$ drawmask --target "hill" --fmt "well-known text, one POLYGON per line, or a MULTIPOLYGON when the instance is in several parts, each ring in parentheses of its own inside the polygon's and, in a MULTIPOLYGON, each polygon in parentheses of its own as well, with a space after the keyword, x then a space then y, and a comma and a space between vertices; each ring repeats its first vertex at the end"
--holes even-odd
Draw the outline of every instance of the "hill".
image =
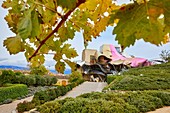
MULTIPOLYGON (((11 65, 0 65, 0 69, 7 69, 20 70, 29 70, 29 68, 28 67, 24 67, 11 65)), ((71 73, 71 69, 65 69, 64 74, 70 74, 71 73)), ((57 71, 52 69, 50 69, 50 72, 55 73, 57 73, 57 71)))

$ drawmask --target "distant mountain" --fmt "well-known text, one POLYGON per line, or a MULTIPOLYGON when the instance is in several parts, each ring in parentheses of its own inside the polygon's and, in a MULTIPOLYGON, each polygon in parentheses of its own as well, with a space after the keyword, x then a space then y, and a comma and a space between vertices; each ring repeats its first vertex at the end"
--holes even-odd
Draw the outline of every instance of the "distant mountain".
MULTIPOLYGON (((16 66, 10 65, 0 65, 0 69, 7 69, 20 70, 29 70, 29 68, 27 67, 16 66)), ((71 69, 66 69, 64 72, 64 74, 70 74, 71 73, 71 69)), ((51 68, 50 72, 55 73, 57 73, 57 71, 52 69, 51 68)))
POLYGON ((0 69, 8 69, 21 70, 29 70, 29 68, 25 67, 16 66, 10 65, 0 65, 0 69))

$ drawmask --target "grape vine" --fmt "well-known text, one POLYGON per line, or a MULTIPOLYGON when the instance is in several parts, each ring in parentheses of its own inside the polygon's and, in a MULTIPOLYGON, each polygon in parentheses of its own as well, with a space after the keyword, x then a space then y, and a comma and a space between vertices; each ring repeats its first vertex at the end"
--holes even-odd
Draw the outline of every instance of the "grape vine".
POLYGON ((11 31, 17 35, 13 37, 8 37, 4 42, 4 46, 6 47, 10 54, 16 54, 20 52, 24 52, 27 60, 33 67, 37 67, 43 64, 45 60, 45 55, 53 51, 54 55, 53 59, 56 61, 55 69, 59 72, 63 73, 66 64, 73 68, 75 67, 75 63, 70 60, 78 55, 75 49, 71 48, 71 44, 66 43, 68 39, 74 39, 75 33, 82 31, 85 45, 94 38, 96 38, 109 26, 115 27, 112 34, 116 34, 116 39, 122 47, 127 47, 134 44, 136 40, 142 39, 147 42, 149 42, 156 45, 160 45, 169 42, 170 22, 170 5, 169 0, 133 0, 133 3, 126 4, 120 5, 122 6, 117 5, 115 0, 49 0, 5 0, 1 6, 9 11, 5 18, 11 31))

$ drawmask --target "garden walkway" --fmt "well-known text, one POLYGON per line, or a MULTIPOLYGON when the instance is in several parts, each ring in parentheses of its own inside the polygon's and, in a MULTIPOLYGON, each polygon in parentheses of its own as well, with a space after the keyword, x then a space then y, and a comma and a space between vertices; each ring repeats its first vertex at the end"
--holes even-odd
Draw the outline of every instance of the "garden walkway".
POLYGON ((18 103, 25 101, 31 101, 33 97, 33 96, 23 99, 14 101, 12 103, 8 104, 6 104, 0 105, 0 113, 16 113, 15 110, 17 106, 18 103))
MULTIPOLYGON (((101 92, 103 88, 108 84, 103 82, 96 83, 98 82, 84 82, 84 83, 72 89, 73 90, 69 92, 64 96, 63 96, 58 99, 63 99, 67 97, 72 97, 74 98, 80 95, 85 93, 96 92, 101 92)), ((30 97, 20 100, 13 101, 12 103, 8 104, 0 105, 0 113, 16 113, 15 111, 17 104, 26 100, 27 101, 31 101, 33 97, 34 96, 30 97)), ((150 113, 170 113, 170 107, 164 107, 159 109, 158 109, 155 111, 147 112, 150 113)))
MULTIPOLYGON (((69 92, 64 96, 63 96, 58 99, 63 99, 67 97, 71 97, 75 98, 75 97, 80 95, 84 93, 97 92, 101 92, 103 88, 108 84, 103 82, 97 82, 99 83, 95 82, 84 82, 84 83, 72 89, 73 90, 69 92)), ((0 113, 16 113, 15 111, 17 104, 26 100, 27 101, 31 101, 33 97, 34 96, 30 97, 20 100, 13 101, 12 103, 8 104, 0 105, 0 113)))

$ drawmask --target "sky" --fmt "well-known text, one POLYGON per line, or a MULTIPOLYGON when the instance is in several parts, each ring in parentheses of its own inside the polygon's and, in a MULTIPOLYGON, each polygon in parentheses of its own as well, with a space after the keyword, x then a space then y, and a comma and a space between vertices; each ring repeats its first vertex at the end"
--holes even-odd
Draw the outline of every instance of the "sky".
MULTIPOLYGON (((4 47, 3 46, 3 41, 8 37, 14 36, 14 35, 10 30, 5 20, 4 19, 5 15, 7 15, 7 10, 2 8, 1 6, 2 4, 2 0, 0 0, 0 65, 11 65, 22 66, 26 67, 27 65, 28 64, 24 55, 24 53, 20 53, 15 55, 10 55, 6 48, 4 47)), ((140 40, 136 41, 135 45, 129 47, 124 50, 124 51, 130 55, 137 57, 145 58, 150 60, 159 58, 159 54, 160 54, 162 50, 170 50, 170 43, 164 44, 166 45, 158 46, 154 45, 143 41, 144 40, 140 40)), ((116 46, 119 44, 117 43, 119 42, 115 41, 115 37, 116 36, 112 35, 113 27, 109 27, 105 30, 107 31, 102 32, 98 38, 97 39, 93 39, 92 42, 90 42, 87 48, 90 49, 96 49, 99 51, 100 46, 104 44, 112 44, 116 46)), ((73 40, 69 40, 68 43, 71 43, 74 48, 76 49, 79 55, 79 56, 74 59, 75 60, 81 60, 81 55, 82 51, 84 48, 83 41, 83 37, 81 33, 76 33, 75 37, 73 40)), ((52 55, 47 55, 46 58, 45 66, 48 68, 54 68, 55 62, 52 55)), ((126 3, 130 0, 117 0, 118 2, 118 4, 126 3)))

